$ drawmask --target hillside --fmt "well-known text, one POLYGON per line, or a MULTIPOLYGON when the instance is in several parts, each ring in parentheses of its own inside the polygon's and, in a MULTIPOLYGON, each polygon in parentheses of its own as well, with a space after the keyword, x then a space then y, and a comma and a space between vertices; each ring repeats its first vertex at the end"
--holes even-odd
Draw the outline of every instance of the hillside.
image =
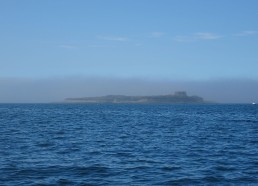
POLYGON ((162 103, 166 104, 179 103, 204 103, 204 99, 198 96, 188 96, 186 92, 175 92, 175 94, 164 95, 150 96, 135 96, 115 95, 110 95, 98 97, 93 97, 73 98, 67 98, 65 101, 69 103, 162 103))

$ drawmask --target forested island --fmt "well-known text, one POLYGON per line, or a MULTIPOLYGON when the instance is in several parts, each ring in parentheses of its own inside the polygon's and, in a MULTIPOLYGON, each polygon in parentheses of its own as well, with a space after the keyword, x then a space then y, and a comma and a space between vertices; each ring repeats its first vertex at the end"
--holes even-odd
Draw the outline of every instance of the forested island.
POLYGON ((73 98, 68 98, 64 101, 66 102, 71 103, 121 103, 140 103, 144 104, 153 103, 174 104, 181 103, 205 103, 205 102, 202 97, 196 96, 188 96, 186 92, 182 91, 178 92, 173 93, 175 94, 164 95, 150 96, 135 96, 115 95, 110 95, 98 97, 93 97, 73 98))

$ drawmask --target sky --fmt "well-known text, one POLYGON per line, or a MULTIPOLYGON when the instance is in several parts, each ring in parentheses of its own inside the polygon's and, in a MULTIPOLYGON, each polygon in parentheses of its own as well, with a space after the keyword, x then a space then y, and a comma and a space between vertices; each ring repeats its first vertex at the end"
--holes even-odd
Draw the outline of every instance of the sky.
POLYGON ((132 95, 149 94, 164 94, 173 92, 180 88, 186 90, 191 94, 198 94, 208 99, 220 102, 243 102, 258 101, 258 8, 258 0, 114 0, 7 0, 0 0, 0 102, 42 102, 62 100, 66 97, 79 96, 87 96, 124 93, 132 95))

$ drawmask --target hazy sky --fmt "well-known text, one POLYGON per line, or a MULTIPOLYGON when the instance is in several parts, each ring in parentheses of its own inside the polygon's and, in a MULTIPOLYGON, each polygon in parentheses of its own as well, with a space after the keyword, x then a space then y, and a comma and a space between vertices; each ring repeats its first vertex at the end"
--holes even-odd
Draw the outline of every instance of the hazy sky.
POLYGON ((124 93, 137 94, 147 93, 152 94, 173 91, 179 88, 224 102, 227 95, 231 95, 231 102, 247 102, 251 100, 258 101, 258 10, 258 0, 252 0, 53 0, 0 0, 0 102, 11 102, 59 100, 65 98, 61 96, 101 95, 109 93, 121 93, 121 84, 128 84, 124 88, 124 93), (211 94, 205 93, 205 88, 208 83, 211 94), (88 84, 91 90, 80 87, 88 84), (63 87, 62 94, 55 87, 63 87), (35 87, 44 87, 45 93, 40 89, 35 87), (103 85, 111 86, 103 90, 103 85), (25 97, 20 94, 23 89, 25 97), (70 90, 73 85, 73 94, 70 90))

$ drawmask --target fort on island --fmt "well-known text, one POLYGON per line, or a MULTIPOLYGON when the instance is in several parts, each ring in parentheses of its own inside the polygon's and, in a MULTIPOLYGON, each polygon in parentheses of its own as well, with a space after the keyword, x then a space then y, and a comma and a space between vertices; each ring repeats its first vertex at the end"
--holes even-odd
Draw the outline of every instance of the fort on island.
POLYGON ((160 103, 167 104, 188 103, 204 103, 204 99, 198 96, 188 96, 186 92, 184 91, 178 91, 173 94, 164 95, 148 96, 136 96, 116 95, 110 95, 98 97, 93 97, 73 98, 68 98, 64 101, 70 103, 143 103, 141 104, 148 103, 160 103))

